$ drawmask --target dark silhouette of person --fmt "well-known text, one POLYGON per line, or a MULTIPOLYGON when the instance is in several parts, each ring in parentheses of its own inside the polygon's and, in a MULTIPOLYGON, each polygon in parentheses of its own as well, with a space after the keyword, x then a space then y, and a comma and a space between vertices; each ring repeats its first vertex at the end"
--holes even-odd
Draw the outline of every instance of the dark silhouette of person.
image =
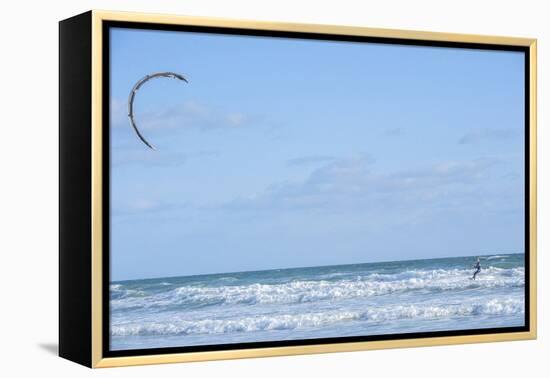
POLYGON ((476 269, 474 273, 473 274, 472 279, 475 280, 477 275, 478 274, 479 274, 481 270, 480 260, 479 256, 474 266, 472 266, 476 269))

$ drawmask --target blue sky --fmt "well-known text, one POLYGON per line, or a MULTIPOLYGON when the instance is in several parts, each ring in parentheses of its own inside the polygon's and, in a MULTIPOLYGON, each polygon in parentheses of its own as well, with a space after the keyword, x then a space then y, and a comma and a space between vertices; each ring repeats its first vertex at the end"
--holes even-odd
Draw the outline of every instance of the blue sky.
POLYGON ((213 35, 192 33, 114 29, 111 37, 111 273, 114 280, 448 256, 523 252, 524 238, 523 53, 511 52, 213 35), (135 135, 126 116, 126 103, 130 89, 139 78, 157 71, 175 71, 187 77, 189 84, 169 79, 153 80, 142 87, 135 98, 135 116, 142 133, 157 149, 149 150, 135 135))

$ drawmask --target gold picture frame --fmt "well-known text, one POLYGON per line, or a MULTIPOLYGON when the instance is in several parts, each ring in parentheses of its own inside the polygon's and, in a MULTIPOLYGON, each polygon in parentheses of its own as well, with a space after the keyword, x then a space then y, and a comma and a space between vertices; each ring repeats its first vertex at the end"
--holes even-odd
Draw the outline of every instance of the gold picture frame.
POLYGON ((267 22, 95 10, 60 22, 60 90, 61 164, 60 297, 60 356, 93 368, 196 361, 354 351, 380 349, 535 339, 537 334, 536 217, 537 202, 536 131, 536 69, 537 39, 369 28, 363 27, 267 22), (103 275, 109 264, 103 259, 104 237, 105 186, 103 180, 105 116, 103 110, 105 102, 103 89, 104 79, 104 26, 109 22, 223 28, 269 32, 310 33, 318 35, 336 35, 400 40, 413 42, 424 41, 463 44, 511 46, 524 48, 528 56, 528 96, 529 156, 528 166, 529 182, 528 257, 529 261, 528 278, 528 330, 516 332, 414 338, 290 346, 280 346, 240 349, 107 357, 104 352, 105 341, 104 302, 106 291, 103 275), (85 172, 78 173, 87 177, 78 188, 74 186, 74 174, 86 164, 71 167, 70 156, 88 158, 90 165, 85 172), (90 218, 75 222, 74 204, 79 201, 89 208, 79 216, 90 218), (65 71, 78 69, 69 67, 80 53, 81 71, 69 73, 65 71), (76 138, 80 138, 87 148, 76 150, 70 146, 76 138), (80 257, 74 256, 84 250, 80 257), (74 130, 78 126, 82 131, 74 130))

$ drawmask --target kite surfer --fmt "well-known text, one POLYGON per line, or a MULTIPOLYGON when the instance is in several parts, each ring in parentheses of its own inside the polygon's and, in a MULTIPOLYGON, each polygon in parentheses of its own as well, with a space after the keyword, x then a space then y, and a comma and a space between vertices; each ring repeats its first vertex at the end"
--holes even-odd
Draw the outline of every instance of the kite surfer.
POLYGON ((477 275, 478 274, 479 274, 481 270, 480 259, 478 256, 476 263, 474 264, 473 268, 476 269, 471 279, 475 280, 477 275))

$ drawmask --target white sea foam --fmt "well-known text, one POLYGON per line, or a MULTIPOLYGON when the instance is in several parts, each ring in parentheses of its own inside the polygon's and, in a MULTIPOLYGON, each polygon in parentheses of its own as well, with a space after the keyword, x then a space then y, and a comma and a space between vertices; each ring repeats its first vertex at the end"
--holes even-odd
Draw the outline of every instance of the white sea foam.
POLYGON ((168 321, 156 321, 144 322, 141 318, 140 322, 113 325, 110 332, 114 336, 133 336, 217 334, 279 330, 291 330, 325 326, 337 323, 353 321, 371 323, 393 321, 408 319, 437 319, 455 317, 464 317, 482 315, 511 315, 524 313, 524 301, 520 299, 492 299, 485 302, 449 305, 414 304, 372 308, 362 311, 334 311, 307 313, 249 316, 237 319, 203 319, 194 321, 172 318, 168 321))
POLYGON ((122 302, 128 298, 137 298, 146 296, 146 292, 141 290, 124 288, 122 284, 110 284, 110 291, 111 303, 116 302, 122 302))
POLYGON ((410 291, 420 291, 435 292, 483 288, 520 287, 524 285, 524 268, 503 269, 492 267, 483 270, 476 280, 470 280, 471 271, 460 269, 412 270, 394 274, 373 274, 335 281, 323 280, 314 281, 310 280, 294 281, 278 284, 262 284, 211 286, 181 286, 168 291, 147 295, 135 290, 129 290, 112 297, 111 306, 112 310, 122 310, 132 308, 142 308, 176 306, 195 306, 237 304, 247 305, 260 304, 283 304, 306 303, 327 300, 335 301, 345 299, 377 296, 410 291))

